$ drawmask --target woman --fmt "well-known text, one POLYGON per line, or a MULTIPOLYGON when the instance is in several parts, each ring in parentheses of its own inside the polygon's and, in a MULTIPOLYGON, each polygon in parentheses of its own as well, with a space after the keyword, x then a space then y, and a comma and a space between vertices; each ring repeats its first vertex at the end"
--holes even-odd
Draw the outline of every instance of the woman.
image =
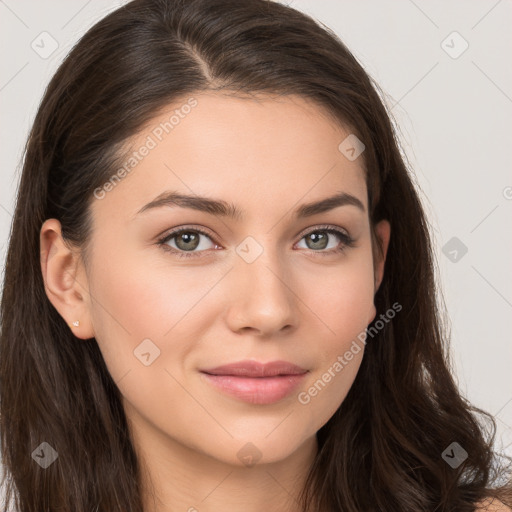
POLYGON ((8 253, 2 303, 1 376, 1 436, 8 496, 20 511, 227 511, 356 511, 511 510, 511 484, 496 481, 511 469, 497 471, 493 443, 475 413, 485 416, 494 428, 493 417, 469 404, 460 394, 448 369, 446 342, 436 300, 432 249, 425 215, 396 143, 390 120, 369 77, 337 37, 305 15, 283 5, 262 0, 134 0, 101 20, 77 44, 50 82, 29 137, 8 253))

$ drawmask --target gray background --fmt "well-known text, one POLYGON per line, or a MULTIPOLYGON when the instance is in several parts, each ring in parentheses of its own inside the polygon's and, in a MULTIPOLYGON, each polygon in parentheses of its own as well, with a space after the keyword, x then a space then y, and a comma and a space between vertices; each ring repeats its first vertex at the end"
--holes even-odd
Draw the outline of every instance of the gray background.
MULTIPOLYGON (((496 415, 499 429, 496 447, 512 455, 512 381, 511 377, 512 341, 512 265, 511 210, 512 206, 511 145, 512 140, 511 1, 455 0, 448 1, 378 0, 286 0, 288 4, 320 20, 336 32, 385 91, 386 101, 398 124, 403 145, 415 174, 421 197, 432 225, 442 290, 451 322, 453 363, 458 382, 463 394, 476 405, 496 415)), ((3 149, 0 153, 0 257, 3 269, 24 143, 46 84, 70 48, 87 29, 106 14, 126 2, 107 0, 72 1, 66 0, 0 0, 0 44, 3 49, 0 76, 1 140, 3 149), (40 53, 51 50, 52 43, 59 46, 49 57, 40 53)))

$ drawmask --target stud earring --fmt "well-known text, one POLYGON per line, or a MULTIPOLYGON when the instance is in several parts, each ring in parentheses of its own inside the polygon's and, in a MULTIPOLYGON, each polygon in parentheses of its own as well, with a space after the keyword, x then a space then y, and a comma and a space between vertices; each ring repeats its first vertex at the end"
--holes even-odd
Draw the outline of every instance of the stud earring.
POLYGON ((79 320, 77 320, 73 322, 72 326, 74 327, 78 327, 80 323, 79 320))

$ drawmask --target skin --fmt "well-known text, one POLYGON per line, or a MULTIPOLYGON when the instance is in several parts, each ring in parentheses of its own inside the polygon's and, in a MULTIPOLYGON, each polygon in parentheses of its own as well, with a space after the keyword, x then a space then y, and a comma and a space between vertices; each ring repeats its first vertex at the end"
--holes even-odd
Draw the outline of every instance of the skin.
MULTIPOLYGON (((78 250, 63 241, 58 220, 49 218, 41 228, 42 269, 48 298, 68 324, 80 319, 80 327, 70 327, 79 340, 95 337, 111 374, 120 391, 139 457, 145 467, 145 510, 154 512, 183 511, 297 511, 296 499, 317 450, 316 433, 340 406, 354 381, 364 353, 364 346, 353 358, 307 405, 297 401, 298 392, 309 389, 346 351, 377 315, 373 298, 382 281, 391 225, 385 220, 376 226, 384 257, 373 257, 362 156, 351 162, 337 148, 350 132, 327 116, 320 107, 300 97, 264 97, 259 100, 206 93, 195 95, 198 104, 105 198, 92 200, 93 224, 91 259, 85 267, 78 250), (224 394, 205 382, 198 370, 242 360, 287 360, 309 370, 301 388, 270 406, 250 404, 224 394), (223 218, 190 209, 166 206, 136 216, 137 211, 167 189, 233 201, 247 216, 242 220, 223 218), (157 245, 157 237, 183 225, 208 229, 212 238, 201 235, 200 257, 181 259, 157 245), (331 196, 338 191, 350 192, 364 203, 365 213, 350 204, 298 221, 291 214, 299 205, 331 196), (356 244, 337 254, 328 251, 344 243, 335 235, 329 235, 329 245, 317 249, 308 235, 327 223, 349 232, 356 244), (148 367, 134 356, 134 350, 148 337, 161 353, 148 367), (249 235, 262 247, 262 253, 250 265, 235 250, 249 235), (249 442, 261 456, 256 465, 248 466, 236 453, 249 442), (150 498, 150 480, 157 498, 150 498)), ((177 105, 173 103, 130 142, 138 149, 159 123, 167 119, 177 105)), ((166 244, 179 251, 176 238, 166 244)))
POLYGON ((512 512, 511 508, 505 505, 500 501, 496 499, 486 498, 476 504, 476 509, 480 512, 512 512))

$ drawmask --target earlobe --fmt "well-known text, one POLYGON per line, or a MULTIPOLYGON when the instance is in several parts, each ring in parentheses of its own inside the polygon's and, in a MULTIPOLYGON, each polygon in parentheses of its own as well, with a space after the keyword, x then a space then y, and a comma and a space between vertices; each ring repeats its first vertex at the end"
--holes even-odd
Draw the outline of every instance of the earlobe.
POLYGON ((91 325, 86 278, 81 266, 78 252, 72 250, 62 237, 60 222, 56 219, 48 219, 43 223, 40 233, 40 245, 41 267, 46 294, 53 305, 68 325, 76 337, 86 339, 94 337, 94 333, 91 325))

